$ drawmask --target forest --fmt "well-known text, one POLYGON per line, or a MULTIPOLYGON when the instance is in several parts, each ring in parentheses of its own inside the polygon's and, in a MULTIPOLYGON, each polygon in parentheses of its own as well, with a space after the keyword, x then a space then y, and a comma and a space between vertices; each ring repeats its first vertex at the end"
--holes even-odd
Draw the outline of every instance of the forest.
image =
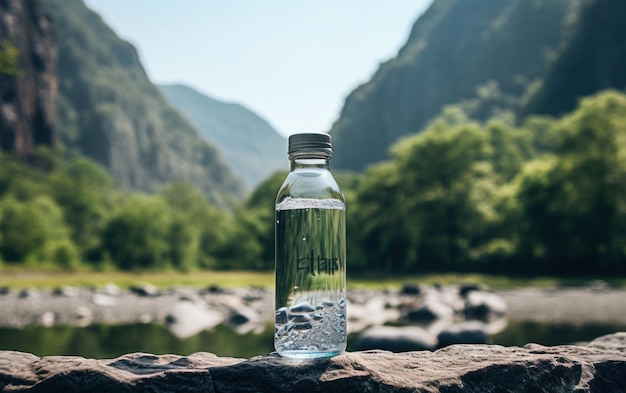
MULTIPOLYGON (((532 116, 518 120, 507 112, 483 121, 472 120, 460 106, 448 106, 428 126, 393 144, 387 161, 369 166, 363 173, 333 171, 347 199, 348 229, 348 270, 351 275, 379 273, 392 274, 439 272, 482 272, 516 274, 604 275, 626 274, 626 94, 617 90, 607 90, 583 99, 574 111, 560 117, 532 116)), ((150 195, 121 189, 104 169, 93 161, 80 156, 67 160, 59 149, 39 147, 30 165, 24 165, 13 153, 0 152, 0 263, 9 266, 70 270, 201 270, 272 270, 274 265, 274 197, 286 174, 279 171, 262 182, 243 202, 233 202, 227 207, 213 205, 191 185, 181 182, 171 184, 150 195)))

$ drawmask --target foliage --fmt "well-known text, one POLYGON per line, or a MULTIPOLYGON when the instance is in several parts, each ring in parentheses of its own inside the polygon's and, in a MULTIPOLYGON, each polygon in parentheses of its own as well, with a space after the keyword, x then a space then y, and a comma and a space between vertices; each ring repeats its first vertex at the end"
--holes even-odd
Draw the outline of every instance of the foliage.
POLYGON ((1 205, 0 230, 2 241, 0 248, 4 260, 8 262, 24 262, 35 265, 60 264, 67 268, 73 267, 76 262, 76 255, 73 244, 68 239, 67 229, 64 224, 61 211, 58 205, 47 196, 41 195, 25 201, 20 201, 11 197, 3 199, 1 205))
POLYGON ((220 267, 231 269, 274 269, 274 243, 275 235, 274 231, 275 197, 286 176, 286 172, 280 171, 275 173, 259 184, 255 191, 250 194, 243 205, 236 213, 236 225, 222 252, 222 261, 220 267))
POLYGON ((136 196, 129 200, 115 212, 104 228, 102 235, 102 241, 103 251, 124 270, 138 270, 150 268, 166 268, 166 257, 168 249, 167 237, 169 234, 170 218, 166 211, 167 207, 163 201, 158 199, 140 196, 136 196))
POLYGON ((0 154, 0 260, 4 260, 7 266, 28 264, 36 266, 56 267, 65 270, 79 269, 84 267, 135 270, 173 268, 182 271, 216 267, 229 235, 233 232, 233 215, 210 204, 196 189, 185 183, 173 183, 156 195, 127 194, 117 189, 108 174, 94 162, 82 157, 69 161, 61 159, 58 152, 40 149, 34 158, 35 166, 27 166, 9 154, 0 154))
POLYGON ((14 43, 9 40, 5 40, 0 43, 0 75, 15 76, 20 76, 22 73, 18 63, 19 59, 19 50, 14 43))
MULTIPOLYGON (((460 107, 449 107, 422 132, 398 141, 391 150, 391 159, 369 168, 364 174, 333 171, 347 199, 349 272, 353 274, 422 274, 428 272, 472 272, 559 275, 624 275, 626 271, 626 94, 615 91, 609 91, 584 99, 575 111, 561 118, 531 117, 516 125, 499 116, 483 123, 472 121, 460 107)), ((129 194, 120 191, 101 167, 83 157, 65 161, 54 151, 40 149, 34 158, 35 166, 26 166, 9 154, 0 154, 0 258, 6 266, 56 267, 60 269, 111 268, 133 271, 156 270, 192 271, 202 269, 271 271, 274 263, 274 198, 287 173, 278 172, 264 180, 234 212, 216 207, 188 183, 173 183, 153 195, 129 194)))
POLYGON ((366 255, 373 258, 379 266, 390 272, 440 269, 449 270, 464 269, 470 259, 471 251, 481 244, 483 234, 491 213, 488 204, 492 196, 491 167, 488 161, 487 135, 475 124, 451 125, 444 122, 437 122, 421 134, 404 140, 395 145, 392 151, 393 161, 372 168, 358 193, 355 218, 361 231, 357 235, 360 239, 366 255))
POLYGON ((50 190, 53 197, 63 209, 65 222, 71 229, 71 237, 74 243, 80 247, 81 252, 86 253, 92 252, 99 246, 98 236, 103 227, 106 213, 111 204, 108 200, 111 196, 111 180, 109 176, 103 169, 83 157, 69 163, 50 177, 50 190))
POLYGON ((232 226, 232 217, 228 214, 209 204, 201 194, 186 183, 174 183, 162 190, 160 196, 165 202, 170 213, 170 224, 168 229, 169 259, 173 267, 180 270, 191 270, 199 267, 204 268, 216 268, 218 254, 222 246, 226 242, 232 226))
POLYGON ((420 134, 400 141, 391 150, 393 160, 371 167, 357 193, 357 241, 363 252, 357 264, 357 269, 374 268, 389 272, 416 271, 481 271, 544 274, 609 274, 626 272, 625 236, 626 168, 626 96, 613 90, 584 100, 575 112, 558 120, 531 117, 519 129, 496 119, 482 125, 458 122, 464 116, 449 110, 420 134))
POLYGON ((606 272, 626 271, 625 259, 626 255, 623 248, 626 233, 624 228, 626 193, 624 186, 626 178, 626 97, 616 92, 607 92, 595 97, 584 100, 577 111, 561 120, 556 126, 559 134, 557 159, 542 164, 532 163, 518 181, 518 199, 525 218, 526 230, 522 252, 526 254, 534 250, 540 254, 534 256, 544 261, 552 272, 563 268, 560 260, 568 260, 568 270, 576 273, 588 270, 590 261, 594 261, 595 269, 606 272))

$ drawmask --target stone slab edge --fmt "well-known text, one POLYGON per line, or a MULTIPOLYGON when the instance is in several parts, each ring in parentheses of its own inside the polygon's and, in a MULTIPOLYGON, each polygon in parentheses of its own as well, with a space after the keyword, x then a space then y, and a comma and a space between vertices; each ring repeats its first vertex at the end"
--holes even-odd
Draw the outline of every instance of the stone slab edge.
POLYGON ((532 344, 521 347, 505 347, 493 345, 453 345, 433 352, 425 351, 394 353, 383 351, 349 352, 330 359, 311 361, 296 361, 281 358, 274 354, 247 359, 227 358, 204 352, 185 356, 136 353, 124 355, 118 358, 101 360, 69 356, 52 356, 40 357, 22 352, 0 351, 0 391, 5 392, 299 392, 581 392, 626 392, 626 333, 618 333, 598 338, 587 345, 556 346, 550 347, 532 344))

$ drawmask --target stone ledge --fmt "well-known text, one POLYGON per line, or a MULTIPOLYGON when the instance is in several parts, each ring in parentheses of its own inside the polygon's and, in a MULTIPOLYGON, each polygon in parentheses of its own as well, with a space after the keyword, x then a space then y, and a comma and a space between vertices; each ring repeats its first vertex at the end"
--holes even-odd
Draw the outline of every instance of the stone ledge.
POLYGON ((559 346, 549 347, 531 344, 522 348, 490 345, 453 345, 434 352, 426 351, 399 353, 372 351, 346 353, 331 359, 312 361, 293 361, 270 355, 250 359, 222 358, 210 353, 198 353, 183 357, 174 355, 128 354, 112 360, 99 360, 67 356, 38 357, 27 353, 0 350, 0 389, 4 392, 131 392, 140 391, 163 392, 448 392, 626 392, 626 332, 601 337, 584 346, 559 346))

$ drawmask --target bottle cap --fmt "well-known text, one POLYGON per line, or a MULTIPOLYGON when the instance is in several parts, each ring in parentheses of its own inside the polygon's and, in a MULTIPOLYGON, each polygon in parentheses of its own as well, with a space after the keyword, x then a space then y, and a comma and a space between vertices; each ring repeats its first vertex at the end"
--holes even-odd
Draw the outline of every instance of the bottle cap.
POLYGON ((289 136, 288 149, 288 154, 290 155, 296 152, 310 152, 317 151, 326 153, 330 155, 332 152, 332 140, 331 135, 324 133, 300 133, 298 134, 293 134, 289 136))

